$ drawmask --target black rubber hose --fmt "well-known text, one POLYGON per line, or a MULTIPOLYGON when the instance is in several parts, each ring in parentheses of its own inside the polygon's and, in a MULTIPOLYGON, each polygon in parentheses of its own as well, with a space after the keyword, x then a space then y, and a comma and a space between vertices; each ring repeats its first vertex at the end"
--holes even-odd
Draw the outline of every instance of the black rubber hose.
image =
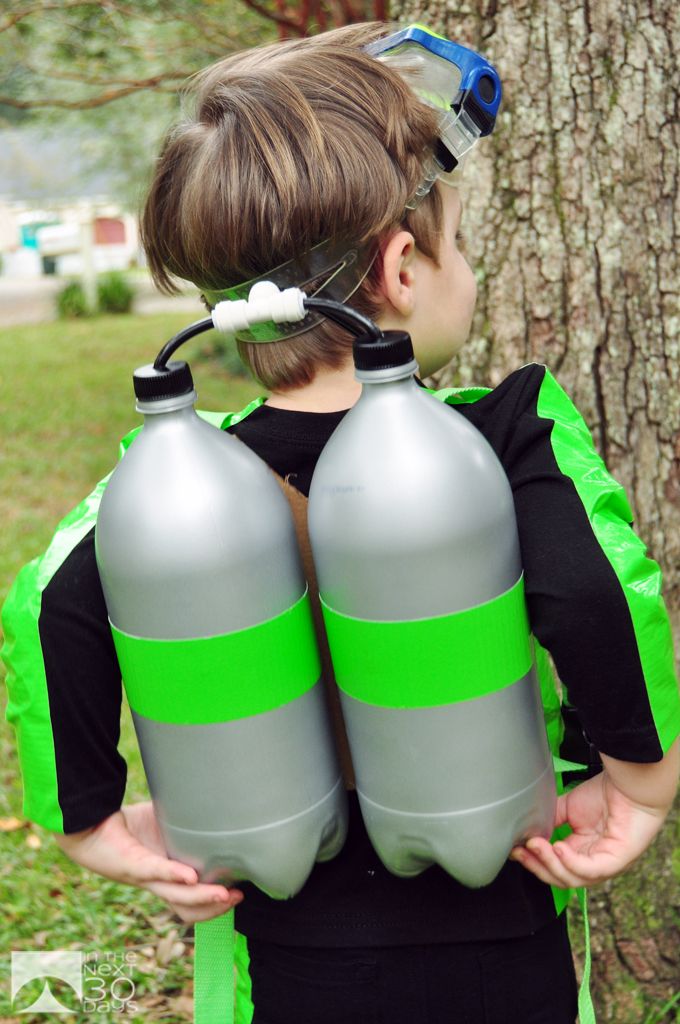
MULTIPOLYGON (((307 310, 317 311, 358 337, 366 335, 376 341, 382 340, 382 333, 379 327, 369 318, 342 303, 327 299, 314 297, 304 299, 304 305, 307 310)), ((179 332, 166 343, 158 354, 154 362, 154 369, 161 371, 165 370, 168 361, 178 348, 188 340, 214 327, 211 316, 192 323, 179 332)))
POLYGON ((349 331, 356 336, 368 335, 371 339, 378 341, 382 339, 382 332, 374 321, 350 307, 342 303, 327 299, 315 297, 311 297, 304 300, 305 309, 318 311, 349 331))
POLYGON ((191 324, 179 332, 166 343, 158 354, 153 365, 155 370, 162 371, 166 370, 166 365, 169 359, 180 346, 189 339, 214 327, 212 317, 208 317, 191 324))

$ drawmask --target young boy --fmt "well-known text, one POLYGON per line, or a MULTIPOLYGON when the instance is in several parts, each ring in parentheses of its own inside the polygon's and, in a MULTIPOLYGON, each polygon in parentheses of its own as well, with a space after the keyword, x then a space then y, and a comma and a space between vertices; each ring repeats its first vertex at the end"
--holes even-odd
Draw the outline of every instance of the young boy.
MULTIPOLYGON (((122 690, 95 561, 91 519, 45 562, 29 599, 36 623, 32 633, 20 624, 21 583, 8 607, 10 717, 20 734, 27 814, 54 831, 63 850, 77 862, 107 877, 149 889, 167 901, 185 921, 204 921, 236 906, 236 926, 247 939, 253 995, 241 1005, 242 1019, 258 1024, 374 1024, 431 1024, 437 1022, 575 1024, 576 988, 564 917, 557 913, 552 889, 598 882, 626 869, 654 839, 673 800, 677 781, 680 711, 667 621, 659 595, 659 572, 630 528, 626 501, 600 461, 581 418, 544 366, 528 364, 492 391, 457 394, 457 410, 486 435, 503 464, 514 492, 531 625, 538 642, 552 654, 570 702, 602 760, 604 770, 559 799, 556 825, 568 822, 574 832, 560 843, 534 839, 514 851, 495 882, 481 890, 467 890, 436 866, 407 881, 388 874, 371 847, 352 791, 348 842, 337 859, 317 866, 299 896, 276 903, 247 883, 239 890, 198 882, 195 871, 166 857, 150 803, 122 807, 126 767, 116 751, 122 690), (34 678, 20 667, 24 649, 42 664, 34 678), (41 745, 42 767, 31 766, 31 749, 41 745)), ((409 331, 423 377, 443 367, 468 338, 475 303, 476 281, 458 245, 462 205, 458 189, 428 177, 439 132, 438 113, 417 97, 399 73, 363 49, 389 30, 375 26, 355 26, 230 57, 206 70, 195 82, 196 113, 170 133, 157 167, 143 217, 143 238, 157 284, 171 291, 171 274, 197 283, 212 306, 224 289, 266 274, 287 284, 332 277, 331 289, 385 327, 409 331)), ((358 398, 349 336, 326 320, 269 344, 240 339, 239 349, 270 397, 228 428, 306 496, 318 455, 345 412, 358 398)), ((545 692, 550 730, 555 729, 556 695, 545 692)))

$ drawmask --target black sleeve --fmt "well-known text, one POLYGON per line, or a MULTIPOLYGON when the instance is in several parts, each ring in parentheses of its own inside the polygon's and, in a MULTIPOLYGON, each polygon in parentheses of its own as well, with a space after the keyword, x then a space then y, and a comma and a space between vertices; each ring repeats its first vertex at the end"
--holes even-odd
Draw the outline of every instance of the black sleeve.
POLYGON ((120 734, 121 678, 110 629, 95 557, 93 527, 57 570, 43 592, 38 625, 46 678, 55 759, 57 795, 63 816, 63 832, 68 833, 94 826, 121 806, 126 786, 126 764, 117 749, 120 734))

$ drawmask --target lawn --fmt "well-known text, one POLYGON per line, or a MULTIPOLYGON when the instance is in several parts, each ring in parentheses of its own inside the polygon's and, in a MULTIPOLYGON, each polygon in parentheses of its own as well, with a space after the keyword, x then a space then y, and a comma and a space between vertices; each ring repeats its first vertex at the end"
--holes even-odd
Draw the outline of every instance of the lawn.
MULTIPOLYGON (((0 330, 3 444, 0 453, 0 514, 3 528, 0 549, 0 600, 4 598, 18 569, 45 548, 58 521, 116 464, 119 438, 142 420, 134 407, 131 374, 136 365, 151 362, 164 342, 188 321, 186 315, 108 317, 0 330)), ((160 900, 148 893, 91 876, 65 858, 47 831, 22 821, 20 782, 12 728, 4 721, 5 691, 0 685, 0 929, 0 1024, 42 1024, 45 1014, 12 1015, 9 978, 11 950, 78 950, 97 953, 88 989, 97 1002, 97 1011, 70 1015, 73 1021, 135 1022, 191 1020, 192 929, 181 924, 160 900), (138 1012, 123 1013, 104 1009, 113 980, 100 969, 106 952, 117 963, 128 953, 130 982, 117 984, 121 995, 133 986, 138 1012)), ((183 355, 191 363, 201 408, 220 410, 239 409, 260 391, 255 382, 230 376, 214 356, 210 334, 186 344, 183 355)), ((121 750, 129 766, 127 801, 146 797, 146 789, 128 709, 122 727, 121 750)), ((40 996, 43 982, 33 981, 23 989, 13 1013, 40 996)), ((52 992, 65 1004, 73 1006, 66 983, 52 982, 52 992)))

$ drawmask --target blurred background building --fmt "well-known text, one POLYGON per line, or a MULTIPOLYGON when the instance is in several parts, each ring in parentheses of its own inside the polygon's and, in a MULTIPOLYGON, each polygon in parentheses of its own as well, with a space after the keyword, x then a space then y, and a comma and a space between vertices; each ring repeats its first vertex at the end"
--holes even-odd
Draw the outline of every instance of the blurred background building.
POLYGON ((21 128, 0 130, 0 274, 6 278, 33 278, 45 275, 80 276, 87 272, 90 261, 94 274, 112 270, 126 270, 139 265, 141 260, 136 218, 116 200, 114 183, 101 168, 94 172, 88 165, 83 138, 52 133, 48 136, 36 128, 21 128))

